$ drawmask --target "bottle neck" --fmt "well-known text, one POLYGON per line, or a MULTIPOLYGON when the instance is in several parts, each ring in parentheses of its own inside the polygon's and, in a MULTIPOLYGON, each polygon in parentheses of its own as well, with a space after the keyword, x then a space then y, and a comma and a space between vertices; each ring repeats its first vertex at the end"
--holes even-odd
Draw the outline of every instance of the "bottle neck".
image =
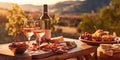
POLYGON ((47 4, 44 4, 43 13, 44 14, 48 14, 48 8, 47 4))

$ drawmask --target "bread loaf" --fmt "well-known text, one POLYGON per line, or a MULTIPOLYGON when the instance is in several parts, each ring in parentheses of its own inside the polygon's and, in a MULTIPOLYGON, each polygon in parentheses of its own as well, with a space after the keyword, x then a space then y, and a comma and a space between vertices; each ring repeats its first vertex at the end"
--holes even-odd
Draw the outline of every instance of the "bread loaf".
POLYGON ((50 42, 53 43, 60 43, 64 41, 64 37, 62 36, 57 37, 51 38, 50 42))

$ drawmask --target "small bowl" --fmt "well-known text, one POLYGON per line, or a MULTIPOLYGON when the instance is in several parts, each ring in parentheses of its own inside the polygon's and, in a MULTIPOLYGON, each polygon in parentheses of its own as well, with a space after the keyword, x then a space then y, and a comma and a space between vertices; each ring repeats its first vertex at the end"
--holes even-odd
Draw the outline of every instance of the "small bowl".
POLYGON ((15 54, 23 54, 29 46, 27 45, 25 46, 21 46, 23 47, 17 46, 19 47, 15 46, 17 47, 9 47, 10 50, 15 54))

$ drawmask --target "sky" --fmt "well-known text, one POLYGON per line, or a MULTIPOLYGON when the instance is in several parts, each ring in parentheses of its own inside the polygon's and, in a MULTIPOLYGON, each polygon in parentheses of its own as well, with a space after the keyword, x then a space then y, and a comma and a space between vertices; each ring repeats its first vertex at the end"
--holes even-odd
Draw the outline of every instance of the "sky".
MULTIPOLYGON (((20 4, 31 4, 36 5, 49 4, 54 4, 58 2, 67 1, 65 0, 0 0, 0 2, 8 2, 20 4)), ((75 1, 77 0, 73 0, 71 1, 75 1)))

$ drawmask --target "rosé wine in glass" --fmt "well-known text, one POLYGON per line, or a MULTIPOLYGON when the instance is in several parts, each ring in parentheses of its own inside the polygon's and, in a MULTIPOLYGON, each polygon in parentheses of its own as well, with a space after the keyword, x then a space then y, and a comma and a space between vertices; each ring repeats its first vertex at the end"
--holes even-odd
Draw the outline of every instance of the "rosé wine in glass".
POLYGON ((40 37, 44 36, 45 32, 44 30, 34 30, 34 34, 38 37, 40 37))
POLYGON ((33 33, 34 27, 34 20, 26 20, 25 22, 24 20, 23 30, 22 31, 24 34, 28 39, 28 43, 30 46, 30 38, 33 36, 34 32, 33 33))
POLYGON ((33 32, 34 28, 23 28, 23 33, 24 33, 26 37, 30 38, 34 33, 33 32))
POLYGON ((42 38, 45 34, 45 25, 44 21, 37 20, 36 22, 35 20, 35 24, 34 33, 36 36, 36 42, 39 48, 41 41, 41 36, 42 38))

